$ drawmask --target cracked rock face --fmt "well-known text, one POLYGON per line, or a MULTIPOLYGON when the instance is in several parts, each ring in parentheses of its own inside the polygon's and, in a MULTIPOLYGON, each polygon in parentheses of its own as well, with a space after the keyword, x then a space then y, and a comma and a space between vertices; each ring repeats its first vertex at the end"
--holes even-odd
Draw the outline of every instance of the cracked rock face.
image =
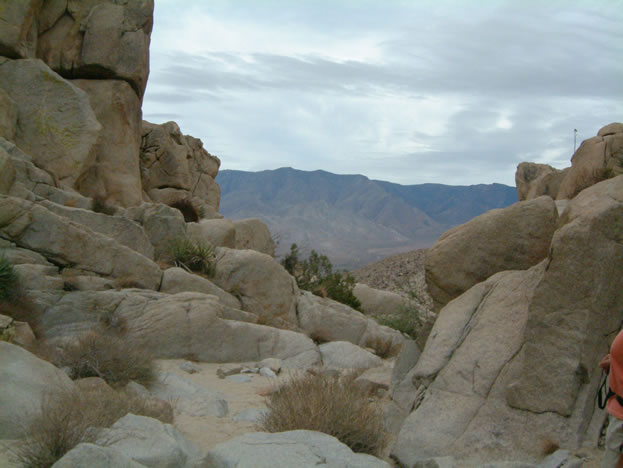
POLYGON ((200 207, 204 205, 217 212, 220 199, 220 190, 214 179, 217 175, 221 160, 205 151, 201 140, 182 134, 176 122, 169 122, 159 125, 143 121, 140 160, 141 174, 143 189, 152 200, 166 204, 170 206, 182 200, 193 200, 193 205, 200 207))
POLYGON ((618 329, 623 309, 623 241, 623 175, 589 187, 571 201, 559 221, 546 258, 539 264, 527 270, 501 272, 474 286, 441 309, 421 356, 406 378, 412 386, 413 411, 407 417, 392 452, 402 464, 411 466, 417 459, 450 455, 464 460, 464 466, 480 466, 480 462, 498 459, 538 459, 543 441, 551 438, 566 447, 579 447, 583 442, 594 411, 594 399, 599 383, 600 372, 597 365, 618 329))

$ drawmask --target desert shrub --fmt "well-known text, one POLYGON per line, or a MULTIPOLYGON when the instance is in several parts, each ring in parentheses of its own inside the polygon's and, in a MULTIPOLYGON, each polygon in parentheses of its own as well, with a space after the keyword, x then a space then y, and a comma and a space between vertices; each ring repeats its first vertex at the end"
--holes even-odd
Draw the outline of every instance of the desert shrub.
POLYGON ((0 255, 0 299, 12 299, 15 295, 15 290, 17 286, 18 278, 17 274, 12 264, 2 255, 0 255))
POLYGON ((186 199, 182 199, 175 202, 170 205, 173 208, 177 209, 181 212, 184 217, 185 222, 198 222, 200 218, 200 212, 193 204, 190 200, 186 199))
POLYGON ((214 246, 198 242, 196 243, 189 239, 181 237, 172 241, 170 245, 170 254, 175 265, 190 271, 199 272, 209 276, 215 275, 217 260, 214 246))
POLYGON ((140 342, 128 335, 122 336, 107 330, 97 331, 93 330, 63 348, 58 367, 69 367, 71 378, 76 379, 88 377, 100 377, 113 387, 122 387, 132 380, 147 386, 154 382, 154 370, 153 357, 143 349, 140 342))
POLYGON ((422 326, 422 321, 420 317, 420 311, 413 301, 406 301, 398 310, 395 314, 380 316, 375 316, 376 321, 381 325, 387 326, 403 333, 407 335, 413 339, 417 338, 418 333, 422 326))
POLYGON ((371 401, 366 393, 354 383, 354 375, 337 377, 306 374, 306 375, 292 379, 268 395, 267 400, 268 411, 263 417, 260 424, 261 429, 268 432, 278 432, 303 429, 322 432, 335 437, 356 452, 378 455, 386 444, 387 440, 379 407, 371 401))
POLYGON ((318 296, 327 297, 347 305, 357 310, 360 310, 361 305, 359 300, 354 296, 353 291, 355 284, 355 280, 353 276, 346 272, 334 272, 332 265, 327 256, 319 254, 313 249, 306 260, 299 259, 299 252, 297 244, 292 244, 290 252, 282 259, 281 264, 289 273, 293 275, 299 287, 302 289, 310 291, 318 296))
POLYGON ((12 450, 14 461, 26 468, 48 468, 79 443, 96 441, 102 428, 109 427, 120 418, 129 413, 157 418, 166 423, 172 423, 172 412, 156 411, 149 401, 125 392, 116 392, 109 389, 96 389, 89 391, 75 391, 59 388, 43 397, 39 413, 31 425, 24 428, 25 438, 12 450))
POLYGON ((383 337, 377 335, 376 337, 370 338, 366 341, 365 346, 373 349, 376 355, 384 359, 395 356, 399 353, 401 345, 395 345, 391 337, 383 337))

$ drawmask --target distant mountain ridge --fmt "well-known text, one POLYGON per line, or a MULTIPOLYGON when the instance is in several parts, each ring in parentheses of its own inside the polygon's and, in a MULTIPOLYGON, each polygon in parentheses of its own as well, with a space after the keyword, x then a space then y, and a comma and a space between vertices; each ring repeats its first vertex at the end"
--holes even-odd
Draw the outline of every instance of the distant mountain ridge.
POLYGON ((355 268, 397 252, 429 246, 445 231, 491 209, 505 207, 517 201, 516 188, 500 184, 465 186, 451 186, 439 184, 403 185, 370 179, 362 175, 339 175, 320 170, 310 172, 287 168, 254 172, 221 169, 216 179, 221 189, 220 212, 228 218, 236 219, 256 217, 266 222, 279 241, 278 254, 288 250, 291 243, 295 242, 307 250, 315 249, 329 256, 337 267, 355 268))

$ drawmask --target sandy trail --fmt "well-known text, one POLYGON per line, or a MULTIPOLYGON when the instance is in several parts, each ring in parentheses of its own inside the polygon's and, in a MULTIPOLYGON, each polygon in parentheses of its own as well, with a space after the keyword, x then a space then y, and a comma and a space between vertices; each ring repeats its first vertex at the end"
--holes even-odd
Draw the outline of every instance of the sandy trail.
POLYGON ((258 430, 254 423, 233 421, 233 417, 242 410, 248 408, 265 409, 265 398, 261 394, 301 371, 283 369, 277 378, 264 377, 257 374, 247 374, 252 380, 247 383, 241 383, 219 378, 216 373, 217 369, 225 364, 203 363, 195 363, 202 371, 193 374, 189 374, 178 367, 184 360, 158 360, 157 364, 159 371, 170 372, 191 380, 202 387, 219 392, 228 403, 229 410, 227 415, 223 417, 209 416, 196 417, 176 411, 174 425, 187 437, 205 452, 220 443, 248 432, 254 432, 258 430))

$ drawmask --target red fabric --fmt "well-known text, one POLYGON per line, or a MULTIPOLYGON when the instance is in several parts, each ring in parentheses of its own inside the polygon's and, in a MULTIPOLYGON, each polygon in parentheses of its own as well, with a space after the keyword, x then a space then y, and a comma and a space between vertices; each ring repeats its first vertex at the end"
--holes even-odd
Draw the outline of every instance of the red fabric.
MULTIPOLYGON (((610 349, 610 360, 609 385, 613 392, 623 398, 623 331, 621 331, 614 340, 610 349)), ((608 413, 621 420, 623 420, 623 406, 620 405, 614 396, 608 400, 606 409, 608 413)))

